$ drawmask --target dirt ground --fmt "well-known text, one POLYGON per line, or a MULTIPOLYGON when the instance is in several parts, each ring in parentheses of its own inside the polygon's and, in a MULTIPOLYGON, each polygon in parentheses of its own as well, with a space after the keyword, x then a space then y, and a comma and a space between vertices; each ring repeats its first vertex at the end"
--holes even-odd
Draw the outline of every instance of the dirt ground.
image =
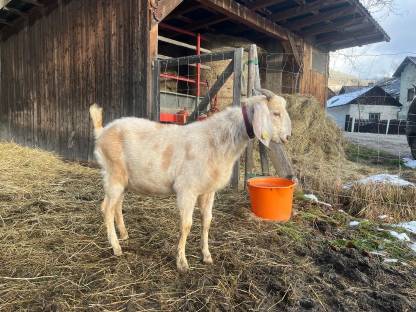
POLYGON ((354 218, 342 211, 313 204, 296 195, 294 206, 296 213, 289 223, 262 222, 251 215, 249 200, 245 192, 224 191, 217 194, 210 236, 210 247, 215 262, 211 267, 200 262, 199 239, 201 229, 199 210, 195 211, 194 222, 187 246, 187 255, 191 269, 189 273, 179 275, 175 266, 175 256, 178 233, 178 219, 174 197, 156 198, 127 194, 124 205, 124 212, 130 239, 122 242, 123 256, 114 257, 107 241, 99 206, 103 196, 98 170, 64 162, 46 153, 10 145, 0 145, 0 213, 0 311, 31 310, 36 311, 313 311, 413 311, 416 304, 416 257, 405 243, 397 241, 381 228, 389 229, 389 225, 362 220, 359 226, 353 228, 348 225, 354 218), (399 259, 396 263, 385 263, 386 258, 399 259))
POLYGON ((357 144, 376 150, 380 150, 396 156, 401 158, 406 157, 412 158, 410 149, 406 139, 406 135, 388 135, 368 133, 356 133, 344 132, 344 136, 350 141, 357 144))

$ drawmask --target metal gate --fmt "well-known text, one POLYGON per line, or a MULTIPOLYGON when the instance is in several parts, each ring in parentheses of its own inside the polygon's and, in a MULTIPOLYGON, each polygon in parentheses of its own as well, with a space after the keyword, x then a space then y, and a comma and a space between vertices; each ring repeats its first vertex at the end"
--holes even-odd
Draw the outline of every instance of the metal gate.
MULTIPOLYGON (((219 52, 188 56, 176 58, 160 59, 155 60, 153 64, 153 95, 151 119, 155 121, 161 121, 161 101, 160 80, 161 76, 165 78, 170 76, 165 72, 161 73, 162 68, 165 71, 170 68, 179 68, 185 66, 189 66, 211 62, 229 60, 231 61, 208 90, 204 96, 193 96, 194 104, 187 122, 191 122, 196 120, 201 113, 206 113, 211 101, 231 75, 234 74, 233 87, 233 97, 232 106, 240 106, 242 82, 242 61, 244 51, 242 47, 225 52, 219 52)), ((176 76, 175 79, 192 83, 201 83, 198 75, 195 80, 188 77, 182 77, 176 76)))

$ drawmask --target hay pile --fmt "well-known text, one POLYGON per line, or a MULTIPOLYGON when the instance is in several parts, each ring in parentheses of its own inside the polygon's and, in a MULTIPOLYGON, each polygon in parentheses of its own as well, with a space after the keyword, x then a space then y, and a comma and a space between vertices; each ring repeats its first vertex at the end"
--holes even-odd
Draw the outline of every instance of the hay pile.
POLYGON ((376 218, 380 215, 387 214, 395 220, 416 219, 416 212, 414 208, 416 197, 416 188, 407 188, 385 185, 356 185, 350 189, 342 188, 345 184, 355 181, 368 175, 383 172, 388 172, 407 175, 416 179, 416 174, 411 170, 405 170, 398 164, 393 166, 387 161, 395 157, 388 155, 382 155, 387 163, 373 164, 360 162, 361 158, 365 156, 364 149, 356 151, 353 157, 347 157, 346 150, 349 146, 343 137, 341 130, 328 118, 318 102, 312 97, 293 95, 285 95, 293 125, 293 135, 287 149, 293 162, 302 186, 308 192, 312 192, 319 195, 322 199, 333 204, 338 204, 342 208, 355 215, 363 217, 376 218))

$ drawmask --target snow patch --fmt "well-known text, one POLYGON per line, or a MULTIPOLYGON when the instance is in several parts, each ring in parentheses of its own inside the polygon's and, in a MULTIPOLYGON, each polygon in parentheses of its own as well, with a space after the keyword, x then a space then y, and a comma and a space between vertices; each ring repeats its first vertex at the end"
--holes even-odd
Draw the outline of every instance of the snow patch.
POLYGON ((384 263, 397 263, 398 261, 398 259, 386 258, 384 259, 384 263))
POLYGON ((316 195, 312 194, 304 194, 304 198, 309 200, 312 201, 318 201, 318 199, 316 195))
POLYGON ((416 160, 409 158, 403 158, 404 166, 405 166, 409 168, 416 169, 416 160))
MULTIPOLYGON (((398 175, 386 174, 379 174, 370 176, 367 177, 359 180, 353 183, 364 184, 388 184, 395 185, 403 187, 410 186, 415 186, 414 184, 410 182, 400 178, 399 177, 398 175)), ((344 188, 349 188, 353 185, 351 183, 344 185, 344 188)))
POLYGON ((349 226, 351 227, 355 227, 359 225, 361 223, 358 221, 350 221, 349 226))
POLYGON ((409 236, 405 233, 399 233, 395 231, 389 230, 390 235, 396 238, 401 241, 410 241, 410 240, 409 236))
POLYGON ((411 221, 407 222, 403 222, 395 225, 394 226, 403 228, 412 233, 416 234, 416 221, 411 221))
POLYGON ((416 251, 416 243, 413 243, 408 246, 411 248, 415 253, 416 251))

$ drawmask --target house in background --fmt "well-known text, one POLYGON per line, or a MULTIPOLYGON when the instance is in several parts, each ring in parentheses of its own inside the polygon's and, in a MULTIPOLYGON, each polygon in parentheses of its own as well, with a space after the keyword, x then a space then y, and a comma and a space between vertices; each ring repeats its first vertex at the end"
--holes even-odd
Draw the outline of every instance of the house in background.
POLYGON ((355 120, 368 120, 373 122, 377 122, 381 120, 394 120, 398 118, 398 115, 401 105, 399 101, 388 93, 380 86, 369 86, 371 87, 362 88, 352 92, 341 94, 332 98, 327 101, 327 113, 336 123, 341 129, 347 130, 349 124, 354 124, 355 120))
POLYGON ((400 119, 407 119, 407 116, 410 105, 415 95, 416 77, 416 57, 407 56, 399 66, 395 72, 393 76, 396 78, 400 79, 400 102, 403 106, 399 114, 400 119))
POLYGON ((337 93, 335 91, 328 87, 328 93, 327 98, 329 99, 337 95, 337 93))
POLYGON ((350 86, 344 85, 346 86, 341 86, 343 87, 339 90, 338 95, 354 92, 368 87, 369 86, 350 86))

